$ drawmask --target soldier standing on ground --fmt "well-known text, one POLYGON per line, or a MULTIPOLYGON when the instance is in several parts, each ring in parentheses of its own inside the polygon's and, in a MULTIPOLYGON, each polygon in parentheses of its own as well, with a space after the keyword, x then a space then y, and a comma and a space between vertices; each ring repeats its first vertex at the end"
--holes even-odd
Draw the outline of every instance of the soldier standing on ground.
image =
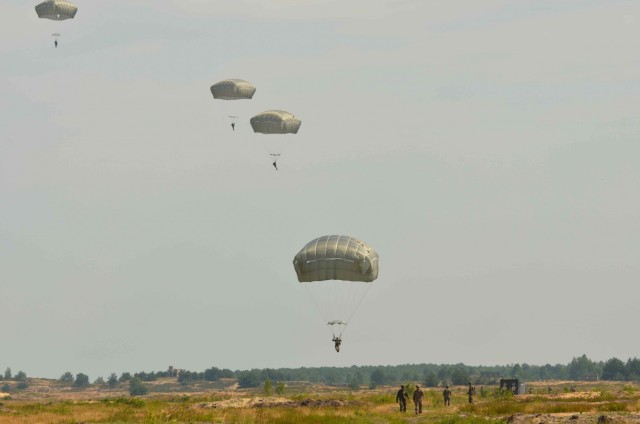
POLYGON ((424 392, 420 389, 419 385, 416 385, 416 388, 413 394, 413 401, 415 405, 415 414, 421 414, 422 412, 422 400, 424 396, 424 392))
POLYGON ((400 412, 404 413, 406 410, 407 405, 408 395, 405 390, 405 386, 401 385, 399 390, 398 390, 396 398, 396 402, 399 403, 400 412))
POLYGON ((444 405, 446 406, 450 406, 451 390, 450 391, 448 384, 443 391, 444 405))

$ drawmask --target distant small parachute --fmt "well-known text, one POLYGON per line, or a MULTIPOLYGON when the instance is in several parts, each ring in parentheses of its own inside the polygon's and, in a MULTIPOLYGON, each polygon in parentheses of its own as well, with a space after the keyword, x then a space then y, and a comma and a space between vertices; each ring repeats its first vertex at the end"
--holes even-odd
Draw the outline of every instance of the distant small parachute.
POLYGON ((274 159, 273 165, 277 168, 276 162, 284 149, 288 143, 289 139, 282 137, 282 135, 291 134, 297 134, 302 121, 289 112, 281 110, 270 110, 261 113, 251 118, 250 123, 255 133, 265 134, 271 136, 262 143, 274 159), (280 137, 270 137, 273 135, 280 135, 280 137))
POLYGON ((210 89, 214 99, 229 100, 251 99, 256 91, 256 87, 252 84, 241 79, 226 79, 228 80, 221 81, 211 86, 210 89))
POLYGON ((301 125, 301 120, 297 118, 292 114, 288 112, 280 110, 270 110, 261 113, 251 118, 250 123, 255 133, 270 134, 297 134, 298 131, 301 125))
POLYGON ((378 253, 370 246, 356 238, 344 235, 330 235, 317 238, 307 243, 294 257, 293 264, 299 281, 307 290, 334 337, 340 337, 365 296, 371 284, 378 276, 378 253))
POLYGON ((78 7, 66 0, 48 0, 34 7, 39 18, 54 20, 60 20, 73 19, 77 12, 78 7))
MULTIPOLYGON (((211 86, 210 89, 214 99, 221 100, 251 100, 256 91, 256 87, 251 83, 241 79, 228 79, 219 82, 211 86)), ((226 104, 221 108, 225 110, 223 115, 230 120, 231 126, 234 131, 239 116, 238 107, 234 103, 230 104, 226 104)))

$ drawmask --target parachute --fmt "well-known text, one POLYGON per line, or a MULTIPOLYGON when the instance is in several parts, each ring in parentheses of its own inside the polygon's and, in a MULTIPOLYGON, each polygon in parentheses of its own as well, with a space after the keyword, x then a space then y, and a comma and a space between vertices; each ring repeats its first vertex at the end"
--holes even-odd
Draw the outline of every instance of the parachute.
POLYGON ((34 7, 39 18, 54 20, 60 20, 73 19, 77 12, 77 6, 66 0, 47 0, 34 7))
MULTIPOLYGON (((241 79, 228 79, 219 82, 211 86, 210 89, 214 99, 225 100, 251 100, 257 88, 253 84, 241 79)), ((237 122, 239 113, 237 105, 233 104, 226 104, 221 108, 225 109, 224 116, 230 121, 232 129, 235 131, 235 126, 237 122)))
POLYGON ((349 322, 364 298, 373 281, 378 278, 378 254, 373 248, 356 238, 344 235, 331 235, 317 238, 306 244, 294 258, 293 263, 298 280, 307 290, 334 337, 341 337, 349 322))
POLYGON ((276 162, 279 157, 286 146, 288 140, 281 135, 290 134, 297 134, 301 124, 301 120, 297 118, 292 114, 288 112, 280 110, 270 110, 261 113, 251 118, 250 123, 253 129, 254 133, 259 133, 269 135, 280 135, 275 137, 271 137, 263 143, 269 154, 274 157, 274 161, 273 165, 277 170, 276 162))

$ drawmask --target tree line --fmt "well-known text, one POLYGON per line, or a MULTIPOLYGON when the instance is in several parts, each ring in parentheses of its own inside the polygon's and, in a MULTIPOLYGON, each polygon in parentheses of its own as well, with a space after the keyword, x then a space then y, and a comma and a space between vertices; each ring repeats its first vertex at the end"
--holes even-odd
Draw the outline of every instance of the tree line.
MULTIPOLYGON (((574 358, 567 364, 544 365, 514 364, 491 366, 473 366, 462 364, 412 364, 381 366, 317 367, 238 370, 222 369, 212 367, 200 372, 181 369, 178 373, 167 371, 140 372, 136 373, 124 372, 119 376, 113 372, 105 379, 99 376, 93 383, 114 389, 122 383, 129 383, 130 391, 133 386, 135 394, 144 394, 146 389, 144 382, 154 381, 160 378, 175 377, 179 383, 185 385, 200 381, 216 381, 222 378, 233 378, 238 380, 239 387, 244 388, 258 387, 273 382, 296 381, 348 386, 355 390, 363 385, 371 387, 409 382, 418 382, 427 387, 436 387, 448 384, 457 385, 464 385, 468 383, 489 385, 497 382, 498 378, 517 378, 523 381, 558 380, 592 381, 599 380, 624 381, 640 381, 640 358, 630 358, 624 361, 614 357, 606 361, 594 361, 584 355, 574 358)), ((74 376, 71 372, 65 372, 58 380, 80 388, 90 385, 89 376, 81 372, 74 376)), ((27 376, 22 370, 13 376, 10 367, 0 376, 0 380, 16 381, 15 389, 23 389, 27 387, 27 376)), ((1 388, 12 389, 6 382, 1 388)))

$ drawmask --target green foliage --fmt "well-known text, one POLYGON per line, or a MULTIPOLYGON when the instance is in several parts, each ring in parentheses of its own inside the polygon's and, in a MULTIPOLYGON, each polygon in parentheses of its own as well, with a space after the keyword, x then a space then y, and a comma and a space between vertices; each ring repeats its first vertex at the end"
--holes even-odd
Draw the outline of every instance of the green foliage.
POLYGON ((498 387, 492 390, 491 393, 491 397, 498 400, 508 400, 513 399, 514 395, 512 391, 507 389, 501 389, 498 387))
POLYGON ((619 359, 614 357, 606 361, 602 370, 602 380, 615 380, 619 381, 624 380, 627 374, 627 370, 624 363, 619 359))
POLYGON ((12 376, 12 373, 11 368, 7 367, 4 373, 4 380, 11 380, 12 376))
POLYGON ((104 385, 105 383, 105 382, 104 378, 100 376, 94 380, 94 384, 99 385, 104 385))
POLYGON ((434 388, 432 387, 437 387, 439 382, 436 374, 432 371, 425 375, 425 379, 424 381, 425 387, 429 387, 434 388))
POLYGON ((362 375, 360 372, 355 372, 351 377, 348 385, 351 390, 359 390, 361 385, 363 384, 363 380, 362 375))
POLYGON ((74 381, 73 385, 76 387, 85 387, 89 385, 90 384, 88 375, 82 373, 78 373, 74 381))
POLYGON ((119 378, 119 381, 120 383, 130 381, 132 378, 131 374, 128 372, 123 372, 119 378))
POLYGON ((20 390, 23 390, 29 387, 28 383, 27 383, 26 379, 22 380, 21 380, 17 383, 16 388, 20 390))
POLYGON ((111 398, 101 399, 100 402, 107 405, 122 405, 131 406, 136 408, 140 408, 145 406, 145 402, 141 399, 121 397, 116 398, 111 398))
POLYGON ((204 379, 207 381, 216 381, 222 377, 222 370, 219 369, 215 367, 213 367, 204 371, 204 379))
POLYGON ((132 396, 136 396, 145 395, 148 393, 148 389, 146 385, 144 384, 140 378, 136 377, 130 380, 129 385, 129 394, 132 396))
POLYGON ((595 379, 595 376, 601 374, 598 364, 592 361, 583 354, 583 355, 577 358, 573 358, 571 362, 567 365, 569 377, 572 380, 580 381, 592 379, 595 379))
POLYGON ((283 395, 286 387, 284 382, 278 382, 275 389, 276 394, 281 395, 283 395))
POLYGON ((271 380, 266 380, 264 383, 263 388, 263 392, 265 396, 271 396, 273 392, 273 386, 271 380))
POLYGON ((385 384, 387 378, 383 370, 379 368, 373 370, 370 376, 370 388, 373 389, 381 385, 385 384))
POLYGON ((456 367, 451 374, 452 383, 455 385, 464 385, 468 383, 469 381, 469 376, 464 366, 456 366, 456 367))
POLYGON ((27 376, 25 372, 21 371, 20 371, 14 376, 14 380, 19 381, 21 381, 26 380, 27 376))
POLYGON ((260 370, 255 370, 241 372, 238 377, 238 383, 240 388, 250 388, 257 387, 261 384, 262 380, 260 374, 260 370))
POLYGON ((59 380, 63 382, 69 383, 74 381, 74 378, 71 372, 67 371, 61 376, 59 380))
POLYGON ((11 386, 7 383, 4 383, 0 389, 0 391, 7 393, 10 392, 11 388, 11 386))
POLYGON ((112 389, 116 387, 119 383, 117 375, 115 373, 111 373, 108 378, 107 381, 107 383, 110 389, 112 389))
POLYGON ((198 379, 197 373, 193 373, 189 371, 184 370, 179 373, 178 378, 178 382, 182 385, 186 385, 198 379))

